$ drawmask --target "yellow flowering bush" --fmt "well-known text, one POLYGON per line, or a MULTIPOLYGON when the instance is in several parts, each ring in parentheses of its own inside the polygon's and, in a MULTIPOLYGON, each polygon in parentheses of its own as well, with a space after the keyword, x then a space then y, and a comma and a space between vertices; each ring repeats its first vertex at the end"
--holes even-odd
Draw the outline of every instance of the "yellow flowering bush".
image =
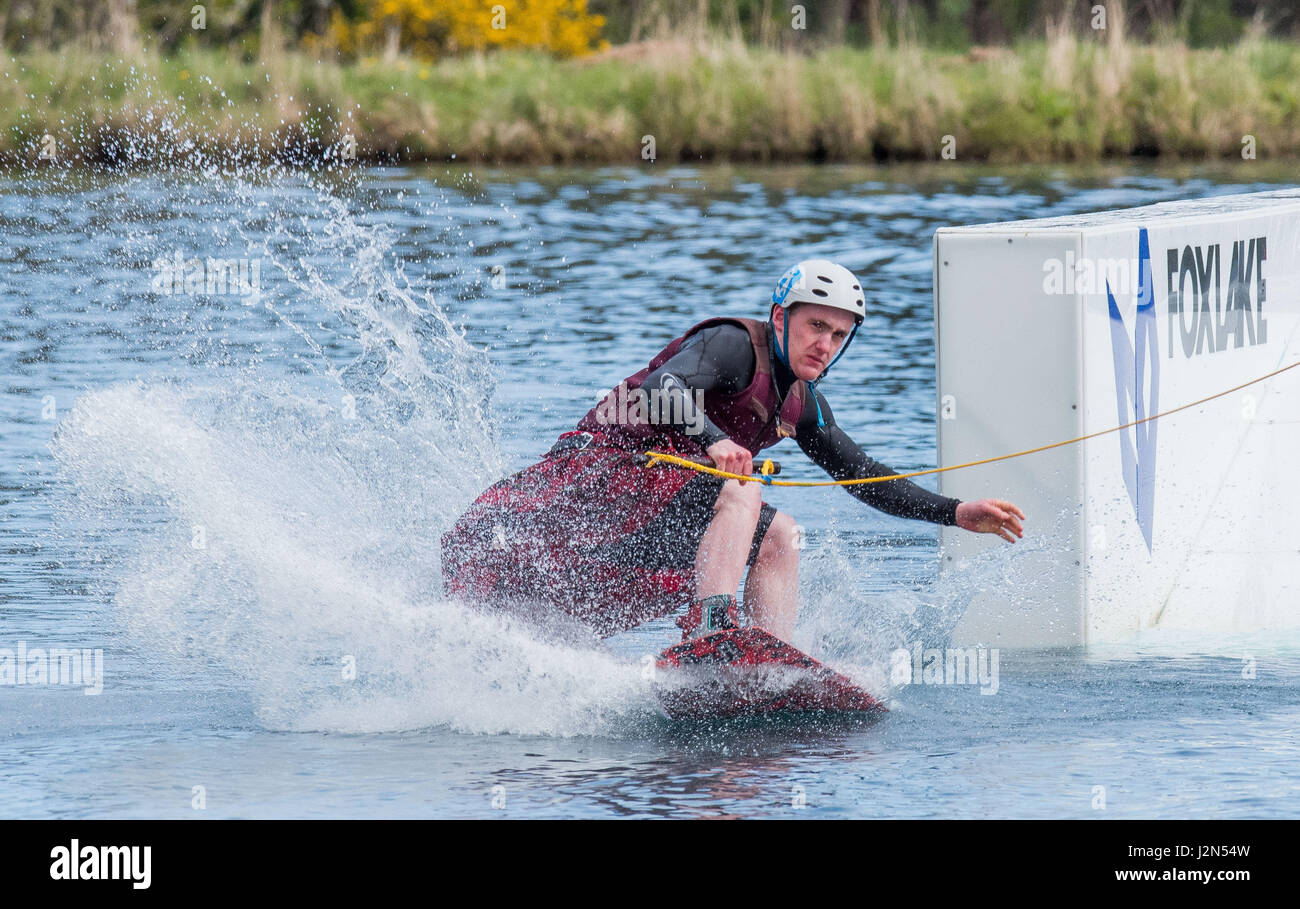
POLYGON ((346 53, 372 52, 396 42, 401 51, 429 59, 459 52, 495 48, 523 48, 542 49, 563 57, 580 56, 598 48, 596 42, 606 18, 588 13, 586 0, 367 0, 361 20, 350 24, 336 11, 330 33, 334 44, 346 53))

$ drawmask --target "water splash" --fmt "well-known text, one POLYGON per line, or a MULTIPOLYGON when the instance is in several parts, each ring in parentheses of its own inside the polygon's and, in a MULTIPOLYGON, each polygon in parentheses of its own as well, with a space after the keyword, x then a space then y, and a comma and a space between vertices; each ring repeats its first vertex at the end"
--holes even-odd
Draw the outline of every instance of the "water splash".
MULTIPOLYGON (((319 174, 249 171, 137 176, 95 183, 72 195, 67 211, 83 205, 96 220, 108 206, 126 228, 107 251, 112 277, 101 290, 128 335, 154 354, 144 376, 84 393, 60 424, 51 446, 69 491, 60 508, 69 543, 101 539, 102 593, 113 605, 112 617, 154 673, 171 673, 201 688, 224 687, 247 694, 259 722, 272 729, 363 732, 444 726, 463 731, 569 735, 603 731, 653 708, 639 665, 619 660, 591 639, 563 639, 509 618, 475 613, 441 597, 439 537, 476 493, 506 472, 488 407, 495 379, 485 351, 467 342, 428 288, 417 287, 394 252, 402 233, 319 174), (158 294, 155 261, 176 249, 185 261, 221 249, 260 260, 261 286, 252 298, 158 294)), ((463 250, 441 248, 435 277, 451 290, 464 283, 463 250)))

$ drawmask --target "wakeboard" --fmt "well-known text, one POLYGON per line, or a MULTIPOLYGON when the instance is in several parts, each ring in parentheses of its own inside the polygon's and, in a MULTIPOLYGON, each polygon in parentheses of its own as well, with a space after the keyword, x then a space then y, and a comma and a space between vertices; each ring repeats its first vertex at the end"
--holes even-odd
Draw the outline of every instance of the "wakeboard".
POLYGON ((664 651, 656 662, 657 694, 665 712, 673 719, 696 719, 796 712, 882 713, 888 711, 880 702, 843 675, 759 627, 753 626, 718 631, 685 641, 664 651))

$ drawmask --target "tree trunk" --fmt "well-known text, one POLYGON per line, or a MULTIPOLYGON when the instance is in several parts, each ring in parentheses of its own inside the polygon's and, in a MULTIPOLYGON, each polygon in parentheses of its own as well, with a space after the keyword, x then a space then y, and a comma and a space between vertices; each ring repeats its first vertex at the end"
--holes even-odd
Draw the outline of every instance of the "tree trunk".
POLYGON ((1116 48, 1122 46, 1125 40, 1125 28, 1123 0, 1107 0, 1105 6, 1107 15, 1106 28, 1109 47, 1116 48))
POLYGON ((643 5, 643 0, 631 0, 630 5, 631 7, 628 43, 634 43, 640 40, 643 31, 645 27, 645 17, 643 5))
POLYGON ((385 21, 385 40, 384 59, 388 62, 393 62, 397 58, 400 48, 400 28, 398 22, 391 18, 385 21))
POLYGON ((135 56, 139 49, 137 29, 136 0, 112 0, 110 7, 110 29, 113 50, 124 58, 129 59, 135 56))
POLYGON ((726 13, 727 27, 729 33, 729 39, 742 45, 745 43, 744 31, 741 23, 736 0, 728 0, 725 12, 726 13))
POLYGON ((994 0, 971 0, 968 22, 972 45, 984 45, 1004 42, 1006 34, 994 0))
POLYGON ((882 47, 885 43, 885 38, 880 16, 880 0, 868 0, 867 13, 867 23, 870 40, 873 47, 882 47))
POLYGON ((35 24, 33 31, 33 44, 37 49, 54 47, 56 41, 55 30, 55 9, 53 4, 36 4, 36 13, 33 17, 35 24))
POLYGON ((910 38, 915 36, 909 34, 910 21, 907 0, 895 0, 895 32, 897 45, 901 46, 909 42, 910 38))
POLYGON ((772 0, 763 0, 759 15, 758 27, 756 31, 756 40, 759 45, 765 48, 773 46, 773 28, 771 4, 772 0))
POLYGON ((824 0, 824 7, 827 20, 825 33, 828 41, 834 45, 843 45, 845 38, 848 9, 848 0, 824 0))
POLYGON ((263 0, 260 19, 260 55, 263 62, 279 57, 282 45, 281 34, 275 18, 275 0, 263 0))

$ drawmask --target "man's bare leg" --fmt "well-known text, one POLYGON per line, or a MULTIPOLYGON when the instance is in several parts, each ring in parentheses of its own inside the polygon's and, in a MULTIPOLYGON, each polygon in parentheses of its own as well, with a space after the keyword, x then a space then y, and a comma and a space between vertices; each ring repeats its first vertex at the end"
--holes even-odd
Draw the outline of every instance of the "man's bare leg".
POLYGON ((792 517, 778 511, 765 534, 755 564, 751 566, 744 590, 744 601, 754 623, 785 641, 790 641, 796 626, 798 607, 798 560, 797 529, 792 517))
POLYGON ((714 505, 714 515, 698 549, 695 561, 696 597, 701 598, 719 594, 735 595, 743 573, 761 508, 761 488, 759 483, 741 483, 736 480, 727 480, 714 505))
MULTIPOLYGON (((714 507, 714 516, 703 538, 695 562, 697 599, 720 594, 734 595, 742 577, 761 507, 761 488, 759 484, 728 480, 714 507)), ((757 558, 745 582, 744 601, 754 623, 788 641, 795 628, 798 606, 798 553, 795 524, 788 515, 778 512, 765 535, 757 558)))

